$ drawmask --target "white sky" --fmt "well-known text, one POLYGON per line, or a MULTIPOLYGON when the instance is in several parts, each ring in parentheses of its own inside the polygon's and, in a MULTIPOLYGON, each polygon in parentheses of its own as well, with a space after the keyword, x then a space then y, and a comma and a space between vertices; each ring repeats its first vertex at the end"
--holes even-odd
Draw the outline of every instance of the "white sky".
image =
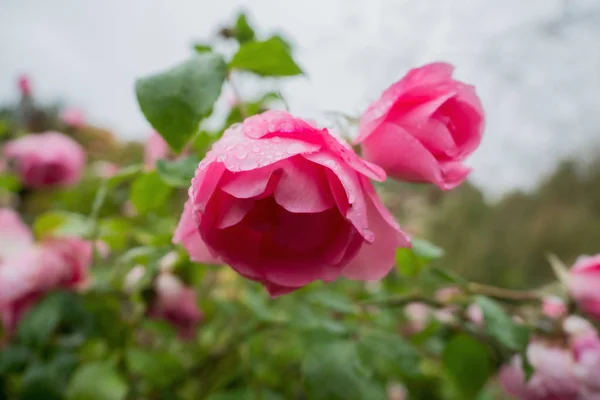
POLYGON ((295 43, 296 56, 309 78, 295 78, 282 88, 294 114, 313 117, 329 109, 357 115, 389 84, 403 75, 408 68, 435 60, 445 60, 457 65, 457 77, 477 86, 488 116, 487 128, 482 146, 470 160, 474 168, 473 179, 493 195, 512 188, 528 188, 555 166, 557 158, 575 154, 578 149, 589 151, 590 143, 600 143, 600 3, 593 0, 249 0, 0 0, 0 102, 16 99, 15 77, 23 72, 32 75, 35 92, 44 100, 62 99, 68 104, 84 108, 92 121, 115 130, 123 137, 143 139, 149 128, 138 109, 133 91, 134 78, 175 64, 189 56, 191 43, 202 40, 232 18, 239 7, 247 9, 251 20, 264 32, 281 32, 295 43))

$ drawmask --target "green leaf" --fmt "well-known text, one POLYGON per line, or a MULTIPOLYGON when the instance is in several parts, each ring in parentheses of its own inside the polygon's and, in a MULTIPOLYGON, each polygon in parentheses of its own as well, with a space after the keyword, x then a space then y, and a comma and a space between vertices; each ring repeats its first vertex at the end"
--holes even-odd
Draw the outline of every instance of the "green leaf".
POLYGON ((235 37, 237 41, 241 44, 248 41, 255 39, 255 33, 248 23, 245 13, 240 13, 236 21, 234 29, 235 33, 235 37))
POLYGON ((180 158, 174 161, 170 161, 162 159, 157 161, 156 166, 156 170, 165 183, 173 187, 186 188, 190 187, 192 177, 193 179, 196 170, 200 161, 195 156, 187 156, 189 157, 180 158))
POLYGON ((422 268, 421 263, 414 253, 411 248, 398 248, 396 251, 396 265, 401 274, 409 277, 413 277, 418 275, 422 268))
POLYGON ((203 157, 205 156, 206 152, 208 152, 215 141, 221 137, 221 133, 214 132, 200 131, 192 138, 191 147, 198 156, 203 157))
POLYGON ((59 379, 57 379, 57 374, 60 372, 52 365, 44 365, 34 364, 27 370, 23 376, 21 386, 22 386, 20 400, 38 400, 42 399, 47 400, 61 400, 63 397, 59 379))
POLYGON ((60 321, 63 307, 63 295, 58 292, 47 296, 32 309, 28 311, 20 322, 18 326, 17 336, 23 343, 35 346, 45 343, 53 332, 57 327, 60 321))
POLYGON ((108 183, 109 187, 114 188, 125 182, 130 180, 138 176, 142 172, 142 167, 138 165, 133 165, 121 169, 114 175, 108 179, 108 183))
POLYGON ((194 50, 198 53, 212 52, 212 47, 209 45, 201 43, 196 43, 194 46, 194 50))
POLYGON ((421 260, 425 262, 429 262, 443 257, 444 253, 443 249, 425 240, 416 238, 412 238, 411 241, 412 245, 412 249, 415 255, 421 260))
POLYGON ((359 342, 359 346, 361 357, 365 363, 375 370, 384 375, 389 375, 390 371, 394 372, 396 377, 415 377, 419 375, 420 371, 419 367, 421 359, 415 347, 403 339, 400 335, 379 331, 372 331, 367 334, 362 336, 359 342))
POLYGON ((126 356, 128 369, 134 374, 145 379, 154 386, 160 388, 165 388, 178 379, 185 371, 177 357, 170 353, 165 351, 151 351, 133 348, 127 351, 126 356))
POLYGON ((302 70, 298 66, 293 59, 291 55, 290 50, 284 42, 278 37, 273 37, 265 41, 250 41, 243 44, 233 58, 230 63, 231 68, 249 71, 262 76, 292 76, 302 74, 302 70))
POLYGON ((487 346, 467 335, 461 334, 452 338, 446 345, 442 358, 443 365, 447 374, 465 400, 474 399, 485 385, 493 371, 490 355, 487 346))
POLYGON ((9 175, 8 174, 4 175, 0 175, 0 188, 9 192, 17 192, 21 187, 20 181, 18 177, 13 175, 9 175))
POLYGON ((138 79, 136 83, 136 92, 139 105, 146 118, 175 152, 180 151, 197 131, 200 121, 211 112, 214 103, 219 96, 226 72, 226 66, 222 56, 211 52, 205 52, 196 55, 189 60, 164 72, 151 76, 138 79))
POLYGON ((127 392, 127 385, 114 366, 108 363, 104 362, 102 363, 91 363, 84 365, 75 372, 69 384, 67 395, 67 400, 120 400, 124 399, 127 392))
POLYGON ((309 299, 312 303, 324 306, 325 307, 334 311, 345 313, 351 313, 356 312, 358 307, 347 297, 341 294, 334 292, 330 290, 324 290, 311 293, 309 299))
POLYGON ((514 322, 495 301, 483 296, 476 296, 476 302, 481 308, 483 312, 485 325, 488 334, 495 339, 501 344, 514 351, 524 352, 529 341, 529 330, 525 327, 514 322))
POLYGON ((89 235, 92 229, 92 225, 86 216, 65 211, 49 211, 38 216, 34 223, 33 228, 34 233, 37 238, 43 238, 47 236, 63 236, 67 235, 84 236, 89 235))
POLYGON ((313 344, 308 353, 302 365, 302 371, 310 394, 309 398, 320 399, 372 399, 367 393, 372 387, 369 369, 362 363, 355 343, 348 341, 338 341, 313 344))
POLYGON ((466 280, 451 270, 447 269, 437 268, 431 268, 431 272, 436 276, 442 279, 443 281, 451 283, 455 283, 462 286, 468 283, 466 280))
POLYGON ((127 219, 122 217, 114 217, 103 219, 99 222, 99 235, 100 239, 107 243, 108 246, 112 249, 119 250, 123 250, 127 248, 128 241, 133 227, 131 222, 127 219))
POLYGON ((27 347, 19 344, 12 343, 4 346, 0 352, 0 376, 11 373, 20 372, 28 363, 32 356, 31 350, 27 347))
POLYGON ((170 186, 166 184, 156 171, 151 171, 140 176, 132 183, 130 194, 130 200, 140 214, 144 214, 150 211, 160 208, 167 200, 172 190, 170 186))

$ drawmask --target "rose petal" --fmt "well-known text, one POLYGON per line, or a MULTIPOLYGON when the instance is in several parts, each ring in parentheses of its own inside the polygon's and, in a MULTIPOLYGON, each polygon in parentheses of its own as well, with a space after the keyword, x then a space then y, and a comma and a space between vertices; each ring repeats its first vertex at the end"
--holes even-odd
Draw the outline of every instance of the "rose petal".
POLYGON ((286 163, 281 176, 274 193, 274 197, 277 203, 287 210, 294 213, 318 213, 326 210, 330 208, 335 204, 322 166, 310 162, 303 158, 296 157, 289 159, 286 163))
POLYGON ((359 280, 377 280, 382 278, 393 268, 395 261, 396 249, 400 247, 410 247, 410 241, 407 235, 401 231, 398 225, 393 217, 380 201, 372 185, 366 178, 362 178, 362 182, 364 189, 367 194, 367 206, 369 222, 369 226, 375 235, 375 240, 371 243, 365 243, 356 257, 343 269, 343 275, 348 278, 359 280))
POLYGON ((22 252, 33 245, 34 241, 33 235, 30 229, 21 220, 19 216, 14 210, 6 208, 0 208, 0 264, 2 260, 22 252))
POLYGON ((189 254, 192 261, 200 263, 216 264, 220 263, 217 257, 213 256, 199 234, 198 227, 194 219, 192 202, 189 200, 185 203, 183 212, 173 237, 173 243, 180 244, 185 247, 189 254))

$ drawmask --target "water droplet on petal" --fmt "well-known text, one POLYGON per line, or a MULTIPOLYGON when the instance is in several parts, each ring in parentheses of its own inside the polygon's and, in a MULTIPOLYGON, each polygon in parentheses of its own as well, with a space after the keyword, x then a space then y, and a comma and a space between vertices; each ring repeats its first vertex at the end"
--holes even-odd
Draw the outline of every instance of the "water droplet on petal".
POLYGON ((273 140, 273 142, 278 143, 282 142, 281 141, 281 138, 278 137, 274 137, 273 140))
POLYGON ((373 242, 375 239, 375 234, 370 230, 366 228, 363 228, 362 230, 363 236, 367 242, 373 242))
POLYGON ((252 149, 253 152, 258 153, 260 151, 260 147, 258 145, 254 145, 252 149))
POLYGON ((237 152, 236 152, 235 156, 238 160, 242 160, 246 158, 247 156, 247 152, 245 150, 241 150, 237 152))

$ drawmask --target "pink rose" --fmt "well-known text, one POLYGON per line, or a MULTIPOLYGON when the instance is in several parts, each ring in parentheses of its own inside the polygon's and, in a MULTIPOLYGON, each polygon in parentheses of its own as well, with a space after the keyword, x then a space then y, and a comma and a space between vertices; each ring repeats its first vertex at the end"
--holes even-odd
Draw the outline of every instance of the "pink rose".
POLYGON ((569 279, 568 283, 570 294, 574 298, 581 309, 594 318, 600 319, 600 254, 593 256, 580 256, 576 261, 570 271, 569 279))
POLYGON ((385 276, 394 265, 396 248, 410 246, 409 240, 381 202, 368 178, 384 181, 386 175, 380 168, 361 159, 348 147, 339 142, 324 129, 318 129, 284 111, 268 111, 231 126, 199 165, 189 192, 190 196, 174 236, 174 242, 183 244, 195 262, 214 262, 216 258, 229 265, 243 276, 262 283, 272 296, 288 293, 317 280, 332 281, 341 275, 356 280, 376 280, 385 276))
POLYGON ((471 170, 461 162, 477 148, 481 140, 484 123, 484 117, 481 103, 473 87, 452 79, 453 66, 445 63, 433 63, 410 71, 406 76, 387 89, 378 100, 373 103, 361 117, 359 133, 355 143, 360 143, 364 158, 383 167, 390 176, 400 180, 419 182, 430 182, 445 190, 451 189, 463 182, 471 170))
POLYGON ((163 319, 171 323, 178 329, 180 337, 188 339, 193 337, 195 331, 198 324, 202 318, 202 314, 197 306, 196 295, 193 289, 185 287, 181 281, 175 276, 169 273, 160 273, 155 282, 156 299, 150 310, 150 315, 156 318, 163 319))
POLYGON ((18 86, 22 96, 29 96, 32 94, 31 83, 29 76, 25 74, 19 76, 18 81, 18 86))
POLYGON ((539 341, 533 341, 528 345, 527 354, 528 358, 534 369, 534 373, 526 383, 520 356, 515 356, 510 363, 501 368, 499 375, 500 384, 510 394, 521 400, 577 400, 580 387, 578 380, 573 371, 573 360, 569 350, 561 347, 554 347, 539 341))
POLYGON ((582 387, 583 399, 600 399, 600 340, 595 332, 589 334, 577 337, 573 342, 571 346, 576 363, 574 367, 574 372, 581 383, 582 387))
POLYGON ((75 108, 68 108, 62 113, 61 118, 64 123, 73 128, 83 128, 86 124, 86 118, 84 113, 81 109, 75 108))
POLYGON ((153 131, 150 136, 145 146, 144 164, 149 167, 154 167, 156 163, 159 159, 164 159, 168 157, 170 151, 168 145, 161 136, 157 133, 153 131))
POLYGON ((22 315, 44 294, 51 290, 59 288, 76 288, 86 280, 88 267, 91 261, 91 247, 89 243, 77 238, 60 238, 50 239, 39 244, 35 244, 30 229, 20 221, 18 216, 14 211, 7 209, 0 209, 0 313, 3 323, 8 330, 12 330, 22 315))
POLYGON ((14 162, 24 184, 30 187, 37 188, 56 186, 70 186, 78 183, 82 174, 86 159, 86 155, 83 148, 76 142, 70 138, 60 133, 51 131, 39 134, 31 134, 8 142, 4 147, 4 155, 14 162))

